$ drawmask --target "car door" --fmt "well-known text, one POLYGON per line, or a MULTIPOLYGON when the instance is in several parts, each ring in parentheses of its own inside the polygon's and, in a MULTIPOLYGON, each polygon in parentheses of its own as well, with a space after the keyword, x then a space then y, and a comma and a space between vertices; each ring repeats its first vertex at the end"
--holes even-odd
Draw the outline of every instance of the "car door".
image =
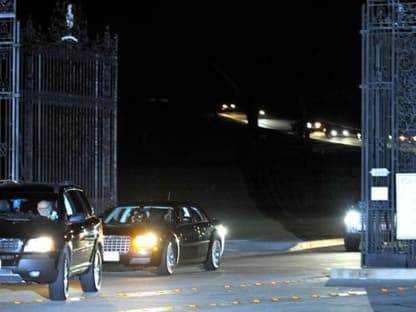
POLYGON ((198 244, 197 248, 199 261, 206 259, 208 252, 211 234, 210 229, 210 225, 207 217, 205 213, 198 207, 193 205, 189 207, 195 221, 195 230, 198 236, 198 244))
POLYGON ((177 208, 179 209, 178 213, 179 217, 177 228, 177 234, 179 238, 180 242, 180 262, 188 262, 194 260, 198 255, 198 250, 199 236, 195 227, 195 223, 192 212, 186 205, 181 205, 177 208))
POLYGON ((88 266, 91 259, 91 255, 96 241, 99 234, 99 219, 94 216, 88 201, 85 196, 84 193, 77 189, 73 189, 66 192, 65 195, 66 201, 65 206, 70 205, 69 211, 73 211, 71 215, 68 214, 72 231, 73 261, 72 259, 73 270, 81 269, 86 266, 88 266))

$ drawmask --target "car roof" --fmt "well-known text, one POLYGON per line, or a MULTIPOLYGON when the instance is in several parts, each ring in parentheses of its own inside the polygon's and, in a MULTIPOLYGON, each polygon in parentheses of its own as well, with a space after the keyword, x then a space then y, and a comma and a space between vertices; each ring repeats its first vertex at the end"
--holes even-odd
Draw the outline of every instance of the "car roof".
POLYGON ((190 201, 174 201, 168 200, 162 201, 164 200, 161 200, 157 201, 142 201, 126 202, 117 204, 116 207, 126 207, 141 206, 145 206, 149 205, 150 206, 154 205, 155 206, 178 206, 182 205, 189 206, 197 206, 199 207, 200 205, 194 202, 190 201))
POLYGON ((0 193, 21 193, 32 194, 36 193, 37 194, 41 193, 48 194, 56 194, 65 188, 71 187, 79 189, 79 187, 73 184, 69 183, 56 183, 58 184, 50 183, 37 183, 31 182, 27 183, 17 182, 2 182, 0 179, 0 193))

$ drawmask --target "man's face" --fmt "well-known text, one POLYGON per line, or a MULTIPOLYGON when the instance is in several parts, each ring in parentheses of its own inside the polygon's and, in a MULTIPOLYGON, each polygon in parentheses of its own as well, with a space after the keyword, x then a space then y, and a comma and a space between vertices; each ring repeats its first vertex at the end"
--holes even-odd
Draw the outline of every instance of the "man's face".
POLYGON ((50 206, 46 203, 41 202, 41 203, 38 204, 38 210, 40 215, 48 217, 50 213, 50 206))

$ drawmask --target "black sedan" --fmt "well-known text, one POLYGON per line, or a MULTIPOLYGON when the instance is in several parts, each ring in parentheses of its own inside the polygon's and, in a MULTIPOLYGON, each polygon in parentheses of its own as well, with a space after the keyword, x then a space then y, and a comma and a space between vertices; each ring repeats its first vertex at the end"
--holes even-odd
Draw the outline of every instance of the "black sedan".
POLYGON ((195 203, 166 201, 168 202, 150 202, 136 203, 132 205, 120 205, 106 212, 104 218, 104 261, 111 262, 119 262, 125 266, 148 267, 156 267, 158 274, 165 275, 173 274, 176 264, 195 263, 203 263, 206 270, 215 270, 219 268, 224 249, 226 229, 219 221, 212 217, 201 207, 195 203))
POLYGON ((54 184, 4 183, 0 182, 0 283, 27 283, 48 284, 50 300, 67 300, 69 292, 69 279, 75 277, 80 280, 82 290, 86 292, 96 292, 100 289, 102 281, 102 259, 103 229, 101 221, 96 215, 82 189, 78 186, 66 183, 62 184, 54 184))

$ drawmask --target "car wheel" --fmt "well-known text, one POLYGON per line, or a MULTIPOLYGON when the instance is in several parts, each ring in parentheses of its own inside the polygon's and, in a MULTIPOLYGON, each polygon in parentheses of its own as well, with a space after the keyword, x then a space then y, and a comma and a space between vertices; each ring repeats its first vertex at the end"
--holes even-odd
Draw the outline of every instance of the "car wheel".
POLYGON ((173 244, 172 241, 168 241, 168 242, 165 246, 164 250, 163 250, 160 264, 158 268, 158 274, 163 275, 169 275, 173 274, 174 268, 176 264, 177 260, 177 253, 173 244))
POLYGON ((355 236, 347 235, 345 235, 344 238, 344 246, 347 252, 348 251, 357 251, 359 250, 360 242, 360 238, 355 236))
POLYGON ((102 257, 101 252, 99 248, 94 251, 92 262, 87 272, 80 276, 81 287, 84 292, 96 292, 100 290, 102 281, 102 257))
POLYGON ((58 266, 58 272, 56 280, 48 285, 49 291, 49 296, 51 300, 66 300, 69 296, 69 258, 67 252, 62 252, 58 266))
POLYGON ((212 270, 216 270, 220 266, 221 258, 221 244, 220 239, 216 238, 210 243, 210 247, 209 247, 207 259, 205 265, 205 269, 210 271, 212 270))

